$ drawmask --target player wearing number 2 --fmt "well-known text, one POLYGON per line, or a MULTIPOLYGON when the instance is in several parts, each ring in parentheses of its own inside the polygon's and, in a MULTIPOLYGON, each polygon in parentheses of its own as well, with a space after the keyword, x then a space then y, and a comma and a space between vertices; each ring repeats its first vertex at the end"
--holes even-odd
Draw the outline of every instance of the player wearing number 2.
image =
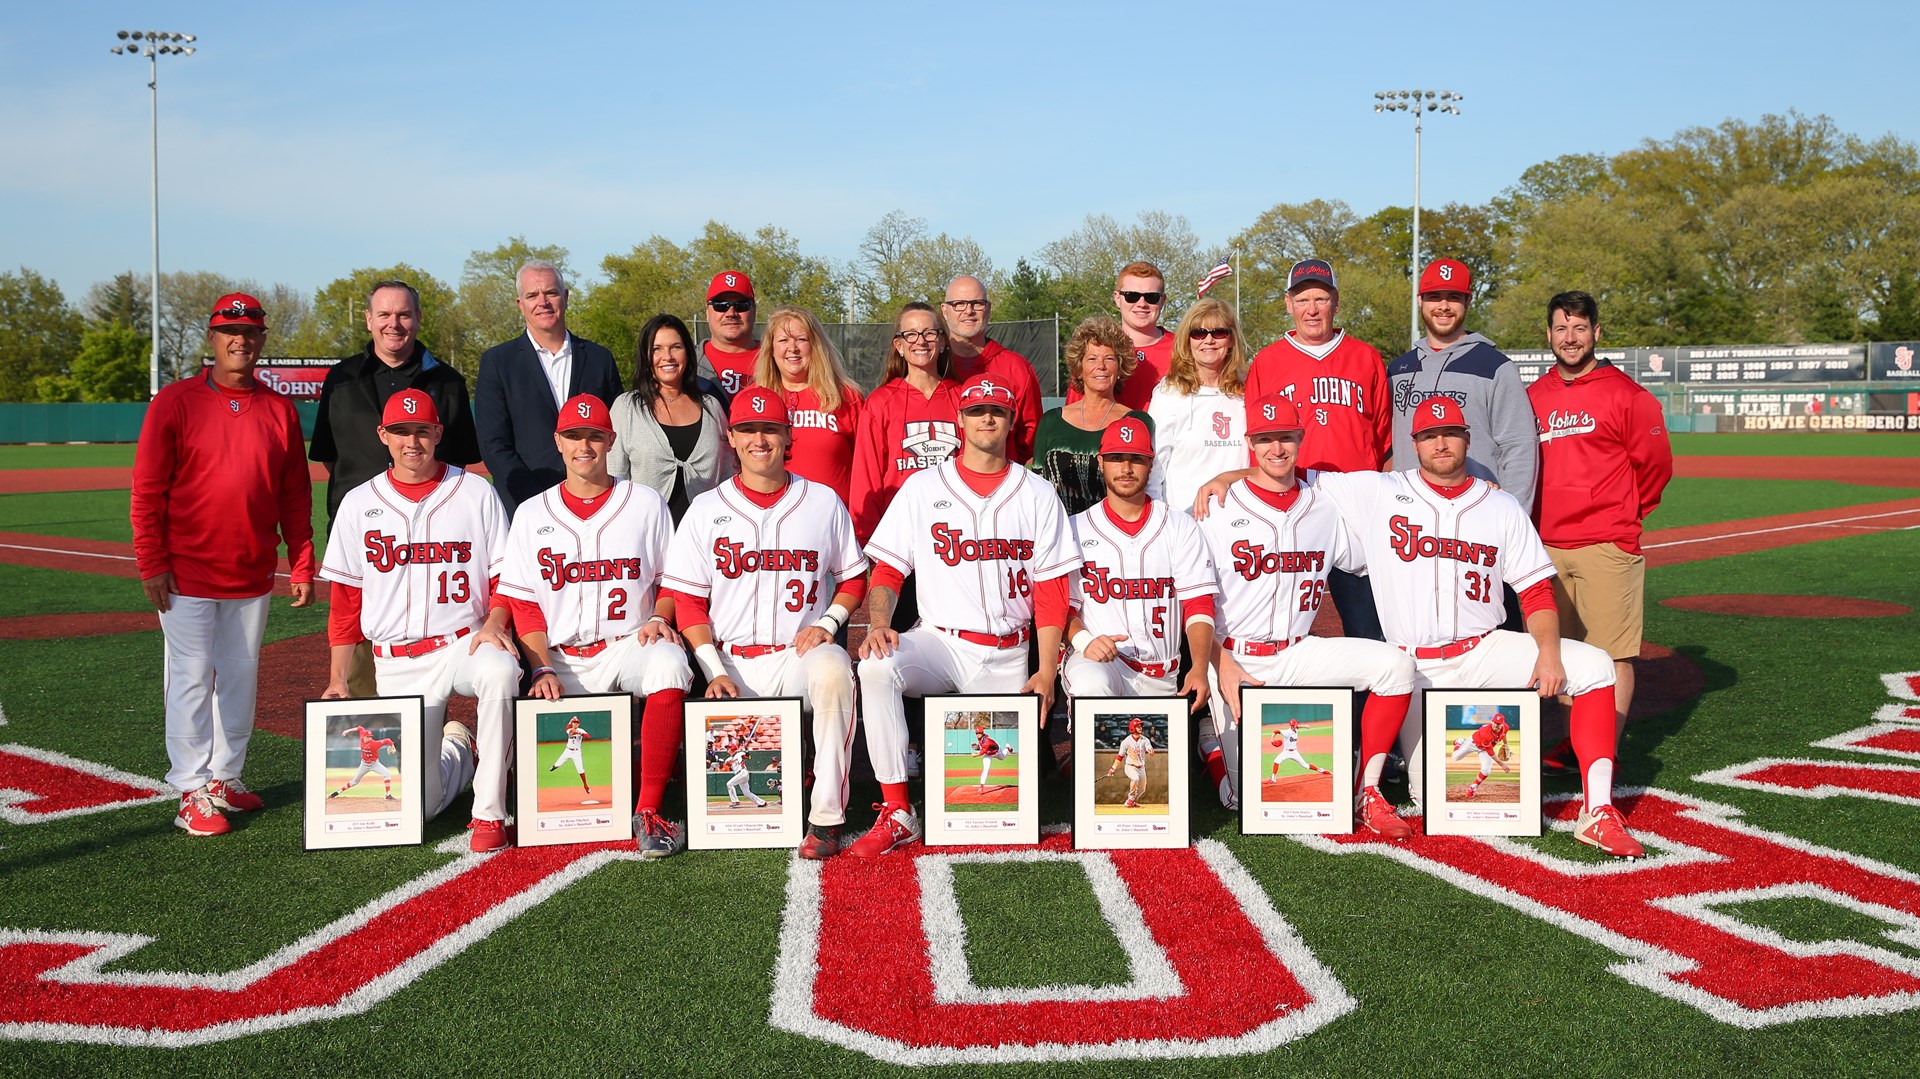
POLYGON ((1028 469, 1010 468, 1006 445, 1017 404, 1013 392, 989 376, 977 375, 962 386, 958 398, 963 446, 957 457, 908 477, 878 523, 867 549, 876 564, 869 603, 871 631, 862 647, 859 675, 866 704, 868 746, 885 801, 873 829, 849 849, 857 856, 874 856, 918 839, 921 828, 907 800, 907 727, 902 696, 963 690, 979 693, 1039 693, 1043 724, 1050 708, 1068 602, 1068 576, 1081 562, 1065 510, 1050 484, 1028 469), (920 623, 903 634, 889 628, 899 587, 910 572, 918 579, 920 623), (1027 642, 1037 636, 1040 671, 1027 677, 1027 642))
POLYGON ((709 680, 708 697, 800 696, 813 714, 815 784, 801 857, 820 860, 840 851, 847 793, 847 763, 853 738, 853 677, 850 657, 832 639, 865 594, 866 560, 855 540, 850 514, 830 487, 787 473, 786 459, 793 443, 790 413, 780 392, 751 384, 731 402, 729 441, 741 464, 737 476, 693 500, 670 546, 664 584, 681 631, 709 680))
POLYGON ((641 736, 640 780, 636 808, 636 842, 643 857, 662 858, 684 848, 684 831, 657 813, 681 744, 682 703, 692 678, 684 654, 665 614, 656 609, 656 592, 671 535, 666 501, 652 488, 611 477, 606 459, 615 438, 606 406, 598 397, 582 393, 560 407, 555 438, 567 474, 562 483, 520 504, 512 523, 499 589, 512 609, 515 629, 535 666, 529 695, 554 701, 564 694, 623 692, 645 696, 641 736))
MULTIPOLYGON (((1575 838, 1619 857, 1643 854, 1611 800, 1615 739, 1612 662, 1604 651, 1578 641, 1562 641, 1552 585, 1555 568, 1523 508, 1511 495, 1467 474, 1470 430, 1458 404, 1445 397, 1420 401, 1410 426, 1419 468, 1395 473, 1321 474, 1314 482, 1332 495, 1344 521, 1362 546, 1378 596, 1397 598, 1379 607, 1386 638, 1414 658, 1420 686, 1473 688, 1532 685, 1544 699, 1564 692, 1572 697, 1571 738, 1582 769, 1584 796, 1575 838), (1499 630, 1504 614, 1503 585, 1518 591, 1527 633, 1499 630)), ((1417 742, 1408 756, 1411 772, 1420 762, 1417 742)))
POLYGON ((378 433, 393 459, 390 469, 346 493, 336 514, 320 575, 333 583, 329 621, 330 677, 323 698, 346 698, 355 647, 371 640, 376 690, 384 696, 422 696, 426 702, 423 810, 429 819, 445 809, 471 780, 474 790, 471 850, 488 852, 508 845, 504 824, 512 700, 519 676, 504 610, 489 609, 506 544, 506 510, 490 483, 434 458, 443 430, 434 400, 422 390, 406 389, 387 399, 378 433), (476 732, 445 718, 448 697, 454 693, 477 699, 476 732))

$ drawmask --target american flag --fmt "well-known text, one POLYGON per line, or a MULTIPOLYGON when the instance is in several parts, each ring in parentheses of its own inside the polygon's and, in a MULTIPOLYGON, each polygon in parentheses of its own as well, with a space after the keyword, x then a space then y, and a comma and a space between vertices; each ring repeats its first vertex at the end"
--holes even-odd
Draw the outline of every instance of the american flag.
POLYGON ((1208 272, 1198 281, 1196 297, 1202 297, 1215 284, 1231 275, 1233 271, 1229 261, 1224 260, 1208 272))

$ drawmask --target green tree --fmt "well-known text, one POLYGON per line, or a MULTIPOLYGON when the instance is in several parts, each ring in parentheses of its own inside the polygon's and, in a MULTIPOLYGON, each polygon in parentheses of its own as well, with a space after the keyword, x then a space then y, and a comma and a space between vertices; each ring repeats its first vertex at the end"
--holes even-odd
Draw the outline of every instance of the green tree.
POLYGON ((956 238, 946 233, 928 236, 926 219, 912 217, 895 209, 870 228, 863 240, 855 290, 864 316, 871 321, 888 321, 902 304, 912 301, 937 303, 944 299, 946 286, 954 277, 969 273, 991 284, 994 272, 992 262, 981 247, 969 238, 956 238))
POLYGON ((83 319, 70 307, 56 282, 22 266, 18 272, 0 272, 0 400, 11 401, 39 400, 41 392, 35 380, 48 376, 65 376, 78 349, 83 319))
POLYGON ((149 380, 149 340, 146 334, 118 322, 95 322, 82 335, 69 375, 78 400, 89 402, 121 402, 146 400, 149 380))
POLYGON ((403 263, 388 267, 359 269, 322 287, 315 295, 311 315, 301 332, 270 347, 282 355, 343 356, 362 350, 370 340, 365 321, 368 296, 373 285, 384 280, 406 281, 419 291, 422 312, 419 339, 437 359, 452 364, 471 379, 477 372, 479 354, 468 347, 457 295, 448 285, 426 272, 403 263))
POLYGON ((1124 225, 1108 215, 1089 215, 1078 229, 1042 247, 1039 259, 1058 276, 1067 306, 1061 313, 1073 324, 1090 315, 1114 313, 1112 295, 1118 270, 1130 262, 1141 259, 1155 264, 1163 273, 1168 294, 1164 321, 1170 328, 1193 299, 1198 278, 1227 256, 1225 247, 1203 248, 1186 217, 1161 211, 1143 211, 1133 224, 1124 225))

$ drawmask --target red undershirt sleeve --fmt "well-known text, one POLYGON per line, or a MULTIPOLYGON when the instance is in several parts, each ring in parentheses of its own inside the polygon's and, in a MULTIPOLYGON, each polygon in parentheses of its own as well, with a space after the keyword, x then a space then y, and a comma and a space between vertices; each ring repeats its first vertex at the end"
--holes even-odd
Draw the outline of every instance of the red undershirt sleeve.
POLYGON ((356 645, 366 639, 361 624, 363 600, 362 589, 332 581, 329 592, 328 645, 356 645))
POLYGON ((898 568, 884 561, 879 561, 875 563, 868 586, 870 590, 884 587, 893 590, 897 596, 904 583, 905 576, 898 568))
POLYGON ((1068 620, 1070 592, 1068 575, 1061 575, 1036 582, 1034 588, 1035 625, 1057 627, 1063 630, 1068 620))
POLYGON ((1197 616, 1215 617, 1216 613, 1215 598, 1212 593, 1184 600, 1181 604, 1181 620, 1183 627, 1197 616))
POLYGON ((707 598, 693 595, 679 590, 662 588, 659 594, 672 598, 675 605, 674 610, 677 627, 682 631, 695 626, 705 626, 711 624, 707 598))
POLYGON ((506 603, 511 611, 516 634, 523 636, 536 632, 545 633, 548 628, 542 611, 537 603, 507 596, 506 603))
POLYGON ((1524 618, 1538 611, 1558 611, 1552 584, 1554 578, 1550 576, 1536 583, 1519 594, 1519 598, 1524 618))
POLYGON ((859 574, 837 583, 835 593, 848 595, 851 600, 851 606, 856 607, 864 601, 869 587, 867 580, 859 574))

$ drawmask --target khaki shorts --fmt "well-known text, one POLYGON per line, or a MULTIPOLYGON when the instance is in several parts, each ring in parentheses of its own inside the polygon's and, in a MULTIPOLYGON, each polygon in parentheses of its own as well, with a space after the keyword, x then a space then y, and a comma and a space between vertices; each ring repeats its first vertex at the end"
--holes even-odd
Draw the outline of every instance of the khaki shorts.
POLYGON ((1605 542, 1577 548, 1546 548, 1556 568, 1555 593, 1560 610, 1562 636, 1599 647, 1615 660, 1629 660, 1639 656, 1643 632, 1645 556, 1629 554, 1613 543, 1605 542))

